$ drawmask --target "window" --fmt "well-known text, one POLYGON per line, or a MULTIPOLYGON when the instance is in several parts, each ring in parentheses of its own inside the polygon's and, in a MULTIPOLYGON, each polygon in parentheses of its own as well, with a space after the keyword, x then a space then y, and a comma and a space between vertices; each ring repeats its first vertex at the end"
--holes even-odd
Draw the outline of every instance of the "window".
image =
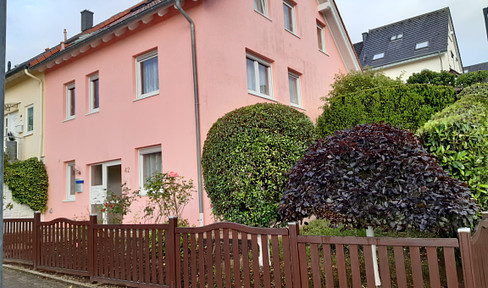
POLYGON ((72 119, 75 117, 75 84, 73 83, 66 86, 66 118, 67 120, 72 119))
POLYGON ((264 16, 268 16, 268 8, 267 1, 269 0, 254 0, 254 7, 255 11, 256 11, 264 15, 264 16))
POLYGON ((384 55, 384 53, 379 53, 374 55, 372 60, 377 60, 383 58, 384 58, 385 53, 384 55))
POLYGON ((317 31, 318 47, 319 51, 326 52, 325 45, 325 32, 324 26, 318 23, 317 24, 317 31))
POLYGON ((285 0, 283 3, 284 23, 285 29, 295 34, 296 32, 295 10, 295 6, 294 4, 290 2, 285 0))
POLYGON ((142 98, 151 96, 159 94, 159 84, 158 61, 157 50, 148 53, 143 55, 136 58, 137 92, 137 98, 142 98))
POLYGON ((98 74, 93 74, 93 75, 89 77, 89 112, 91 113, 98 112, 99 110, 99 78, 98 74))
POLYGON ((290 97, 290 102, 292 106, 296 106, 301 107, 301 103, 300 82, 300 76, 294 73, 290 72, 288 74, 289 89, 290 97))
POLYGON ((421 42, 416 44, 415 49, 418 50, 416 49, 421 49, 429 46, 429 41, 424 41, 426 42, 421 42))
POLYGON ((92 165, 91 168, 91 186, 98 186, 103 185, 103 166, 102 164, 98 164, 96 165, 92 165))
POLYGON ((29 135, 33 133, 34 127, 34 109, 33 105, 30 105, 26 107, 26 135, 29 135))
POLYGON ((390 41, 398 40, 403 38, 403 34, 396 34, 398 35, 393 35, 390 39, 390 41))
POLYGON ((139 149, 139 181, 141 189, 141 194, 146 194, 143 188, 148 178, 159 172, 160 174, 162 171, 162 155, 160 146, 151 147, 147 148, 139 149))
POLYGON ((68 162, 66 165, 67 169, 66 169, 67 189, 67 200, 75 200, 75 196, 76 172, 75 163, 74 161, 72 162, 68 162))
POLYGON ((248 92, 255 95, 260 96, 267 98, 272 98, 272 90, 271 86, 272 82, 271 75, 271 64, 263 60, 252 55, 248 54, 246 58, 247 74, 247 80, 248 92))

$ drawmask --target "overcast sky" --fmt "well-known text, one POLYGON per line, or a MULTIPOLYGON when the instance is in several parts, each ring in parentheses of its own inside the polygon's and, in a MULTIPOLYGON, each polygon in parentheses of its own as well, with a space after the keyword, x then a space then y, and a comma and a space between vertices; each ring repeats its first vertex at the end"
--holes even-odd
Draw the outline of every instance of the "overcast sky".
MULTIPOLYGON (((68 38, 80 32, 80 12, 85 9, 94 11, 94 25, 139 2, 139 0, 7 0, 7 61, 11 61, 13 65, 19 64, 40 53, 46 48, 56 46, 63 38, 63 29, 67 28, 68 38)), ((484 62, 488 62, 488 43, 482 11, 482 7, 488 7, 488 0, 335 0, 351 39, 353 43, 361 41, 363 32, 367 32, 368 30, 449 6, 450 8, 463 64, 465 66, 484 62)), ((224 1, 236 1, 234 0, 220 0, 224 1)), ((315 1, 313 0, 300 0, 304 1, 315 1)))

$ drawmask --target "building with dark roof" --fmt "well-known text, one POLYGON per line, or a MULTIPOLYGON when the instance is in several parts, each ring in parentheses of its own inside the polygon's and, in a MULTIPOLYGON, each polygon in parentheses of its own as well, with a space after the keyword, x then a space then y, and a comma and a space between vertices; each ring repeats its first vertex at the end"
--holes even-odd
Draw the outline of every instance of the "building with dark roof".
POLYGON ((464 69, 464 73, 474 72, 479 71, 488 71, 488 62, 483 62, 485 63, 474 64, 476 65, 465 66, 464 69))
POLYGON ((355 44, 355 49, 363 68, 367 67, 384 70, 385 74, 391 77, 397 77, 408 78, 411 74, 426 69, 434 71, 450 71, 459 74, 463 72, 461 59, 449 7, 373 29, 363 33, 363 41, 355 44))

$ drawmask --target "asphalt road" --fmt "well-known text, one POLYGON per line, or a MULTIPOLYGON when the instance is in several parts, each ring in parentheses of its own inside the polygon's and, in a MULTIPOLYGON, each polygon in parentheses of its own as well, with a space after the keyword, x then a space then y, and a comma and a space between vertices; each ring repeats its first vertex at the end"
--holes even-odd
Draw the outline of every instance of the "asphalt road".
POLYGON ((81 288, 81 286, 77 286, 69 284, 63 283, 50 279, 28 273, 6 268, 3 268, 3 288, 81 288))

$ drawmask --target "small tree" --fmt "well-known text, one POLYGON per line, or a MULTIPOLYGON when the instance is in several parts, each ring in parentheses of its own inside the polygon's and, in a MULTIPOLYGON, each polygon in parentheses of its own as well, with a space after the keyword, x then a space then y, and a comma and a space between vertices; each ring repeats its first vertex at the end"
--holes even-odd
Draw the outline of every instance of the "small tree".
POLYGON ((397 231, 409 229, 424 231, 446 232, 470 224, 479 207, 470 199, 469 190, 466 185, 453 178, 438 165, 436 159, 420 146, 418 140, 412 133, 384 124, 358 125, 349 130, 340 131, 324 140, 317 141, 308 151, 302 160, 298 161, 289 174, 289 181, 280 203, 279 213, 284 221, 295 221, 314 215, 318 218, 327 218, 333 223, 341 223, 358 228, 375 227, 397 231))
POLYGON ((170 216, 174 216, 178 217, 178 224, 184 226, 188 226, 188 220, 182 218, 182 213, 185 207, 192 198, 192 194, 194 191, 193 180, 185 181, 184 177, 180 176, 175 172, 172 171, 168 173, 156 173, 147 180, 144 187, 147 194, 147 205, 144 209, 145 217, 149 217, 153 218, 155 223, 159 223, 164 220, 166 221, 170 216))
POLYGON ((288 106, 277 104, 261 103, 237 109, 225 115, 216 121, 208 132, 203 149, 202 165, 206 191, 213 205, 212 211, 215 216, 225 220, 253 226, 269 227, 277 221, 277 209, 279 200, 287 179, 286 174, 296 161, 301 158, 314 138, 314 126, 307 116, 288 106))

